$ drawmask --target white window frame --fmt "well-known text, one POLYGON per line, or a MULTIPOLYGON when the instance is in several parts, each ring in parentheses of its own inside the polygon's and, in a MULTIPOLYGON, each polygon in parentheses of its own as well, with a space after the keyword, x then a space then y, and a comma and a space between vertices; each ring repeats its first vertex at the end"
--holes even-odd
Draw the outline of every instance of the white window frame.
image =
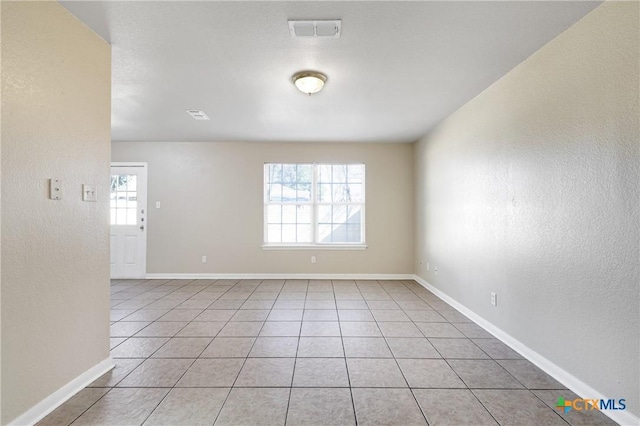
POLYGON ((263 241, 262 248, 266 250, 286 250, 290 249, 307 250, 327 249, 332 250, 363 250, 367 248, 366 241, 366 221, 365 217, 366 197, 366 164, 353 162, 341 163, 277 162, 263 163, 263 241), (339 203, 327 202, 319 202, 317 196, 317 189, 319 177, 319 167, 325 165, 361 165, 364 170, 362 186, 363 202, 343 202, 339 203), (269 202, 267 195, 268 166, 272 164, 286 164, 309 165, 313 167, 312 173, 311 194, 311 202, 269 202), (290 242, 282 243, 267 243, 268 231, 268 205, 310 205, 311 209, 311 224, 313 241, 309 243, 294 243, 290 242), (330 242, 326 243, 318 242, 319 238, 319 228, 317 219, 319 207, 326 205, 353 205, 361 207, 361 233, 363 238, 361 243, 350 243, 330 242))

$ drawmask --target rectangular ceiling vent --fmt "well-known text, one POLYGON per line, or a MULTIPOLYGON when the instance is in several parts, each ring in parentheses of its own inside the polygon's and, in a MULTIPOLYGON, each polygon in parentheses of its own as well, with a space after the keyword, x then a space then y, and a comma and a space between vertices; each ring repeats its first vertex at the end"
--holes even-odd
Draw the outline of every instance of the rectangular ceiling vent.
POLYGON ((210 119, 203 111, 197 110, 187 110, 186 112, 190 115, 196 120, 210 120, 210 119))
POLYGON ((292 38, 326 37, 333 38, 339 38, 341 33, 341 20, 288 20, 290 34, 292 38))

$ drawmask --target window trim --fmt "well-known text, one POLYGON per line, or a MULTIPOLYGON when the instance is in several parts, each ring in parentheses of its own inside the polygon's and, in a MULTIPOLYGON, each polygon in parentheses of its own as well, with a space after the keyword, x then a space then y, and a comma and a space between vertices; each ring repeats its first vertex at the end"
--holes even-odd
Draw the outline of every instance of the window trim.
POLYGON ((365 163, 352 162, 338 163, 282 162, 265 162, 263 165, 263 181, 262 185, 263 197, 263 241, 261 246, 263 250, 363 250, 368 248, 366 241, 366 221, 365 217, 366 211, 366 167, 365 163), (350 203, 346 202, 339 202, 333 203, 321 202, 317 200, 317 188, 319 176, 319 166, 322 165, 361 165, 364 170, 362 186, 363 201, 350 203), (311 165, 313 169, 311 187, 311 202, 269 202, 266 190, 268 179, 268 166, 272 164, 284 164, 311 165), (311 208, 311 230, 314 242, 296 243, 289 242, 283 243, 267 243, 268 229, 268 205, 309 205, 311 208), (319 236, 319 225, 317 221, 318 210, 321 205, 352 205, 359 206, 361 210, 361 223, 362 243, 318 242, 319 236))

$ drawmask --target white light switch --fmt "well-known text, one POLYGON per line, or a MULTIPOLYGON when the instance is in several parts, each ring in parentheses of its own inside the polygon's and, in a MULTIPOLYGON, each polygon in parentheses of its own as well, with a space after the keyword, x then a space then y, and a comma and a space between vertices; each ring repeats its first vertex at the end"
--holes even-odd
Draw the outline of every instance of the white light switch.
POLYGON ((161 205, 160 201, 156 201, 156 204, 155 205, 158 210, 161 206, 161 205))
POLYGON ((49 180, 50 192, 50 199, 53 200, 61 200, 62 198, 62 185, 60 180, 53 178, 49 180))
POLYGON ((82 197, 83 201, 92 202, 96 202, 97 200, 97 190, 96 185, 83 184, 82 187, 82 193, 83 193, 82 197))

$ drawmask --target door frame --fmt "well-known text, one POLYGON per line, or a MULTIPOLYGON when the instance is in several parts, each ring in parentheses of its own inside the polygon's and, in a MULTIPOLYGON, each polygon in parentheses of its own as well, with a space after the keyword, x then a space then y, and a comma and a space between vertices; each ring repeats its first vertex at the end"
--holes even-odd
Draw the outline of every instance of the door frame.
POLYGON ((138 277, 115 278, 111 277, 111 279, 142 279, 146 277, 147 271, 147 244, 148 222, 148 201, 147 203, 148 195, 148 162, 110 162, 110 173, 112 167, 139 167, 143 170, 145 185, 144 200, 139 200, 140 204, 139 209, 143 209, 145 211, 144 216, 145 220, 144 221, 145 232, 143 232, 141 243, 144 254, 142 261, 142 275, 138 277))

